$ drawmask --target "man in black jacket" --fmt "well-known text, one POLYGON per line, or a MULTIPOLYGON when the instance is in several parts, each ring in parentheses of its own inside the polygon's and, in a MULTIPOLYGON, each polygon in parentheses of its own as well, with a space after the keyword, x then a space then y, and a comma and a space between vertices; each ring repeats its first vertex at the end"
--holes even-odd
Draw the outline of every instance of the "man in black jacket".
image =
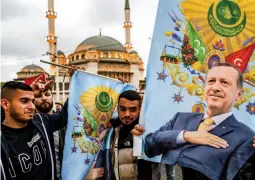
MULTIPOLYGON (((111 136, 111 140, 112 144, 109 151, 105 150, 105 155, 101 150, 97 157, 97 165, 99 161, 103 163, 97 166, 100 166, 95 168, 94 169, 93 165, 85 180, 94 180, 102 177, 102 179, 107 180, 121 179, 138 180, 152 180, 152 175, 151 162, 139 159, 133 156, 133 137, 131 131, 135 125, 139 123, 139 116, 141 108, 141 96, 135 91, 129 90, 121 93, 118 100, 118 118, 109 120, 111 124, 114 129, 111 136), (112 156, 114 158, 108 158, 112 156)), ((107 131, 103 131, 100 136, 101 139, 103 139, 102 134, 107 131)))
POLYGON ((5 118, 2 123, 1 130, 1 179, 10 179, 51 180, 56 179, 56 169, 55 164, 53 132, 66 126, 68 114, 67 113, 67 101, 61 111, 62 112, 49 115, 47 114, 35 114, 34 95, 37 91, 33 93, 33 90, 44 89, 36 86, 37 89, 32 88, 24 83, 12 81, 5 83, 1 91, 1 105, 5 112, 5 118))
MULTIPOLYGON (((52 91, 53 81, 49 81, 47 82, 46 83, 45 88, 42 92, 35 95, 35 105, 37 113, 53 114, 53 98, 52 91)), ((61 175, 62 163, 63 155, 64 143, 65 137, 66 127, 54 132, 54 141, 55 151, 56 165, 57 179, 61 179, 61 175)), ((57 112, 58 114, 61 110, 61 107, 57 112)))

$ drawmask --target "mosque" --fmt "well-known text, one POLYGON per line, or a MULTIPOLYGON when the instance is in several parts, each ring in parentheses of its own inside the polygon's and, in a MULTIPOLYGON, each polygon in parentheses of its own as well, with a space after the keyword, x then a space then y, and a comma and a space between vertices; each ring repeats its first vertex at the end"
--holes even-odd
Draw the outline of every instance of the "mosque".
MULTIPOLYGON (((49 44, 49 53, 51 62, 65 65, 75 65, 80 69, 91 73, 98 74, 112 78, 118 79, 119 77, 135 85, 138 91, 143 94, 145 88, 144 71, 144 64, 138 53, 133 48, 131 42, 131 32, 132 24, 130 20, 130 4, 129 0, 125 0, 124 12, 125 16, 125 20, 123 26, 125 33, 126 41, 124 45, 114 38, 101 34, 101 32, 97 35, 88 38, 82 41, 71 54, 66 54, 60 50, 56 51, 57 42, 57 38, 55 35, 55 20, 58 16, 54 10, 54 4, 53 0, 49 0, 49 8, 46 13, 49 23, 49 34, 47 37, 47 41, 49 44)), ((39 66, 33 64, 23 67, 17 74, 18 78, 14 80, 22 81, 26 78, 43 73, 47 74, 49 79, 55 79, 55 83, 53 91, 54 100, 63 103, 69 94, 69 78, 66 73, 66 69, 54 66, 50 66, 50 71, 49 73, 39 66)))

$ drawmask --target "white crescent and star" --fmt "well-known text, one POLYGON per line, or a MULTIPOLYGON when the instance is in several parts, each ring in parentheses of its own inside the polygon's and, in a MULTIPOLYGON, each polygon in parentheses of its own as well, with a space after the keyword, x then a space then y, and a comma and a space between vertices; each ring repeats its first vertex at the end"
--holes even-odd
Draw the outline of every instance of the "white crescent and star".
POLYGON ((238 58, 237 57, 234 61, 234 64, 238 66, 239 67, 242 65, 243 61, 242 59, 238 58))
POLYGON ((195 55, 198 55, 199 53, 198 49, 195 48, 194 51, 195 51, 195 55))
POLYGON ((197 44, 197 47, 200 47, 200 42, 197 38, 195 41, 194 39, 194 44, 197 44))
POLYGON ((204 47, 202 47, 198 48, 202 50, 202 54, 205 54, 206 51, 204 47))
POLYGON ((195 50, 195 55, 198 55, 200 53, 205 54, 206 51, 204 47, 200 47, 201 43, 197 38, 196 40, 192 41, 194 42, 194 46, 197 46, 193 49, 195 50))

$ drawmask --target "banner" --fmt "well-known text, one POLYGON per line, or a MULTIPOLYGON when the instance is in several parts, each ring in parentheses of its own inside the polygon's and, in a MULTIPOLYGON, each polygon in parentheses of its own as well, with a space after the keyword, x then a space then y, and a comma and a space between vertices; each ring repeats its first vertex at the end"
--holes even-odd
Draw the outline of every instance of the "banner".
POLYGON ((34 76, 24 79, 24 83, 30 86, 30 85, 36 81, 37 79, 38 81, 39 82, 40 82, 44 84, 48 83, 47 82, 47 77, 49 76, 45 73, 44 73, 34 76))
MULTIPOLYGON (((255 130, 255 57, 254 53, 255 43, 254 18, 254 13, 255 1, 243 0, 236 1, 224 0, 212 0, 208 1, 188 0, 159 0, 158 8, 147 69, 145 98, 144 99, 144 112, 141 116, 141 123, 146 128, 146 133, 153 132, 166 123, 178 112, 204 112, 206 108, 204 97, 204 84, 207 72, 213 65, 219 62, 230 62, 242 71, 245 80, 243 92, 243 98, 236 103, 233 110, 235 117, 240 121, 255 130)), ((161 157, 159 156, 150 159, 153 161, 160 161, 161 157)), ((142 151, 142 157, 148 159, 144 153, 142 151)))
POLYGON ((127 90, 135 90, 135 87, 120 81, 110 79, 99 76, 86 73, 75 72, 72 78, 71 83, 70 94, 68 108, 68 122, 65 140, 64 154, 62 172, 62 180, 83 180, 91 166, 100 148, 101 144, 99 141, 99 136, 102 131, 110 126, 109 121, 116 107, 118 99, 120 93, 127 90))

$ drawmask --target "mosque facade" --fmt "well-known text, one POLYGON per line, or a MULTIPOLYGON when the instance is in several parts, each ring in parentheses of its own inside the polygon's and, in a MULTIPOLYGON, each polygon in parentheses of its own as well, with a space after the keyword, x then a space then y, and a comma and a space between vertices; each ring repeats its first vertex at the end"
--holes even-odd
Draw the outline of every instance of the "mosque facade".
MULTIPOLYGON (((126 42, 123 44, 111 37, 101 34, 101 30, 98 35, 90 37, 82 41, 71 54, 66 54, 60 50, 56 51, 56 46, 57 38, 55 35, 55 31, 54 22, 57 16, 53 7, 49 6, 49 10, 46 12, 46 16, 49 20, 49 35, 46 37, 49 44, 49 53, 51 62, 69 66, 74 65, 80 69, 88 72, 105 76, 116 79, 121 78, 134 85, 141 94, 143 94, 145 88, 144 71, 144 64, 138 53, 133 48, 131 42, 131 32, 132 24, 130 20, 130 5, 129 0, 125 0, 125 7, 124 9, 125 19, 123 27, 125 31, 126 42)), ((67 69, 50 65, 50 72, 48 73, 42 68, 32 64, 21 69, 17 74, 18 78, 15 80, 22 81, 26 78, 37 75, 40 73, 47 73, 49 79, 54 79, 58 84, 55 83, 53 90, 54 101, 64 102, 69 94, 69 78, 67 74, 67 69)), ((52 1, 49 5, 53 5, 53 0, 52 1)))

